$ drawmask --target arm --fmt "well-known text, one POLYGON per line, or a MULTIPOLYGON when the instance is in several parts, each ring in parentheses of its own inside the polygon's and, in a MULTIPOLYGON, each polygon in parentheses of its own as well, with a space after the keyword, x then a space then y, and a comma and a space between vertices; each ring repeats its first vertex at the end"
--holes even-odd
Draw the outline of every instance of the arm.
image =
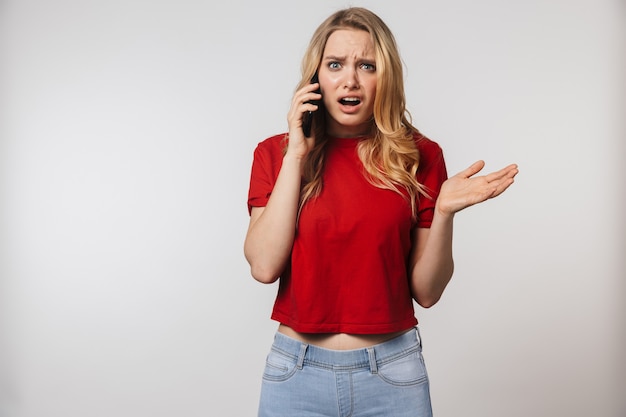
POLYGON ((270 283, 276 281, 285 268, 289 260, 295 235, 300 193, 302 170, 306 156, 313 147, 315 142, 315 138, 305 138, 302 129, 302 116, 305 111, 316 110, 317 106, 307 103, 308 100, 317 99, 320 95, 312 92, 319 84, 310 84, 295 93, 288 116, 289 130, 289 141, 287 151, 283 158, 282 165, 270 197, 265 207, 256 207, 252 208, 249 226, 244 244, 244 254, 251 268, 251 274, 257 280, 264 283, 270 283))
POLYGON ((456 213, 468 207, 495 197, 503 193, 513 182, 518 170, 516 165, 510 165, 500 170, 484 176, 472 177, 484 167, 484 161, 478 161, 465 170, 450 178, 443 183, 435 208, 433 220, 430 229, 416 228, 413 235, 413 247, 410 259, 410 284, 414 299, 422 306, 427 308, 437 303, 451 278, 453 273, 454 266, 452 252, 453 220, 456 213))
POLYGON ((251 268, 251 274, 257 280, 264 283, 270 283, 276 281, 285 267, 290 255, 295 234, 297 213, 299 200, 302 161, 286 155, 271 196, 266 207, 253 207, 244 246, 244 254, 251 268))

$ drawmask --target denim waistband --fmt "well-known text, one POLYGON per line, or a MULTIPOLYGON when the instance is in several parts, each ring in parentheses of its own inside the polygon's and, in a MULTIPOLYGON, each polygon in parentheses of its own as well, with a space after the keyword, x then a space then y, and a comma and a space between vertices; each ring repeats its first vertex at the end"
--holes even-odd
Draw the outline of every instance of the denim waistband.
POLYGON ((368 369, 375 374, 379 366, 400 356, 421 350, 421 338, 417 327, 388 341, 370 347, 351 350, 332 350, 304 343, 278 332, 275 335, 272 349, 284 355, 292 357, 296 361, 299 368, 306 366, 315 366, 339 371, 344 370, 368 369))

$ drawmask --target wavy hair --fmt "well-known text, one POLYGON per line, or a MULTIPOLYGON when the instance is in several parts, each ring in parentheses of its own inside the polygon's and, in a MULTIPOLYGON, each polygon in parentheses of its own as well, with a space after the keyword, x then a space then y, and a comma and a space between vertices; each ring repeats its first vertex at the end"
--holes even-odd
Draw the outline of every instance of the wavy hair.
MULTIPOLYGON (((373 111, 373 120, 370 133, 367 138, 360 141, 358 147, 358 155, 365 169, 365 176, 374 186, 395 191, 410 200, 413 217, 416 218, 416 201, 420 194, 427 196, 426 189, 416 180, 416 174, 419 164, 419 153, 416 147, 414 135, 420 133, 411 123, 404 92, 403 65, 394 36, 386 24, 375 14, 368 9, 357 7, 349 7, 335 13, 326 19, 314 32, 301 64, 302 79, 296 89, 304 88, 319 68, 327 41, 331 34, 340 29, 350 29, 363 30, 370 34, 375 50, 377 85, 373 111)), ((308 153, 303 172, 303 187, 301 192, 299 212, 307 201, 320 194, 322 187, 322 175, 325 159, 325 151, 328 139, 325 134, 325 112, 314 112, 315 147, 308 153)))

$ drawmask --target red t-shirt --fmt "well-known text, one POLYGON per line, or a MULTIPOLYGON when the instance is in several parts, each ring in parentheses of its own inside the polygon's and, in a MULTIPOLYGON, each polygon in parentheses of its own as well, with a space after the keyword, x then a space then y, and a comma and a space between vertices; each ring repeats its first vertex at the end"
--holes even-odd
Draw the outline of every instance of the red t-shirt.
MULTIPOLYGON (((417 223, 412 219, 410 202, 397 192, 376 187, 365 178, 362 164, 356 153, 358 138, 331 139, 327 150, 321 195, 308 201, 302 209, 293 246, 290 264, 280 277, 278 293, 271 318, 285 324, 299 332, 308 333, 337 333, 370 334, 388 333, 403 330, 417 324, 408 278, 407 267, 411 246, 411 232, 414 227, 430 227, 433 216, 435 203, 442 183, 448 178, 442 151, 438 144, 419 134, 415 134, 416 144, 420 153, 420 163, 417 175, 418 181, 426 187, 431 198, 420 196, 417 203, 417 223)), ((257 146, 254 156, 248 202, 248 207, 264 207, 267 203, 282 164, 285 134, 283 134, 268 138, 257 146)))

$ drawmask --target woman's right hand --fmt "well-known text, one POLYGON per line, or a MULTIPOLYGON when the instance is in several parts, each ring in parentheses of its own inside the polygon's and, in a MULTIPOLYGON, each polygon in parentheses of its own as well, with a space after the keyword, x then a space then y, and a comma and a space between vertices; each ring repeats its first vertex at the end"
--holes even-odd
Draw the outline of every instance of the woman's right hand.
POLYGON ((304 134, 302 129, 304 114, 309 111, 317 111, 320 106, 310 103, 311 100, 321 100, 321 95, 314 91, 319 88, 319 83, 311 83, 300 89, 294 94, 288 116, 289 138, 287 154, 303 160, 315 145, 315 137, 312 129, 311 137, 307 138, 304 134))
POLYGON ((306 102, 312 100, 319 100, 322 96, 314 91, 320 85, 317 83, 306 86, 298 90, 294 95, 288 115, 289 135, 288 147, 270 197, 265 207, 253 207, 244 247, 244 253, 250 265, 252 276, 260 282, 266 283, 275 282, 288 265, 294 240, 300 196, 302 173, 305 158, 315 144, 315 138, 313 133, 310 138, 305 137, 302 127, 303 117, 305 112, 317 110, 319 106, 306 102))

